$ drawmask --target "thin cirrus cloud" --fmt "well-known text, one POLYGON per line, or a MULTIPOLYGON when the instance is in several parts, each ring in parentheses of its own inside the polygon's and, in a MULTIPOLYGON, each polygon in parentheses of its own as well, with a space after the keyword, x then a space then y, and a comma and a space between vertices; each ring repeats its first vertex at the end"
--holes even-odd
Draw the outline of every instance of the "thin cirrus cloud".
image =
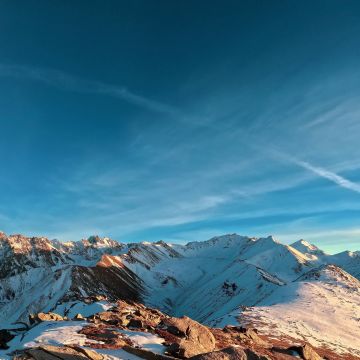
POLYGON ((83 79, 83 78, 71 75, 65 72, 57 70, 34 67, 26 65, 16 65, 0 64, 0 77, 6 77, 24 79, 40 82, 57 88, 63 90, 84 93, 100 94, 110 96, 125 101, 134 105, 151 111, 168 115, 175 117, 180 117, 184 116, 179 109, 164 103, 153 100, 130 91, 126 87, 109 84, 97 81, 83 79))
MULTIPOLYGON (((283 160, 291 164, 297 165, 297 166, 310 172, 320 177, 328 180, 343 188, 356 192, 356 193, 360 193, 360 185, 334 172, 322 167, 313 165, 309 162, 301 160, 293 156, 284 153, 273 147, 267 151, 274 157, 279 160, 283 160)), ((342 170, 353 170, 358 168, 358 162, 354 162, 350 161, 342 170)))
POLYGON ((355 192, 360 193, 360 185, 349 180, 335 173, 321 167, 315 166, 307 162, 299 160, 293 159, 293 162, 303 168, 308 170, 317 175, 323 178, 327 179, 341 187, 351 190, 355 192))

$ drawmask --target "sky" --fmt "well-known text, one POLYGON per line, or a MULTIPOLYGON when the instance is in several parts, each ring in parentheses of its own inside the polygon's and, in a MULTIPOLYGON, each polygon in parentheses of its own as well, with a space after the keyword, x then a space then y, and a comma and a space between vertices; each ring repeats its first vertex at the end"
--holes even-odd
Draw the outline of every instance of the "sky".
POLYGON ((351 0, 197 1, 154 0, 102 1, 33 1, 1 0, 0 8, 0 229, 9 234, 41 235, 62 240, 77 240, 96 234, 125 242, 163 240, 181 243, 231 233, 260 237, 272 234, 285 244, 303 238, 331 253, 346 250, 360 250, 360 2, 351 0))

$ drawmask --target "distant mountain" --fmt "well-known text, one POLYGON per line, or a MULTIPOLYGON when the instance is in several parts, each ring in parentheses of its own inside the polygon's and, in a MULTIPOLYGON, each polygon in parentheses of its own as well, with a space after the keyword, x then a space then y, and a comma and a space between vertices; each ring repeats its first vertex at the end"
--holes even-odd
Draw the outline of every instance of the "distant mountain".
POLYGON ((331 256, 302 239, 289 246, 282 244, 271 236, 264 238, 254 238, 232 234, 217 237, 201 242, 191 242, 185 245, 169 244, 163 241, 125 244, 106 238, 95 236, 76 242, 62 242, 41 237, 30 237, 0 233, 0 323, 2 327, 12 327, 16 321, 28 322, 28 314, 54 310, 64 304, 99 295, 105 296, 110 302, 119 299, 139 301, 175 316, 187 315, 205 324, 215 326, 245 322, 253 322, 262 332, 272 332, 275 327, 277 336, 289 334, 295 338, 302 337, 317 346, 321 345, 343 353, 347 351, 360 355, 360 344, 354 343, 352 335, 357 333, 360 316, 360 257, 358 252, 345 252, 331 256), (333 327, 336 322, 336 338, 329 336, 335 332, 333 327))

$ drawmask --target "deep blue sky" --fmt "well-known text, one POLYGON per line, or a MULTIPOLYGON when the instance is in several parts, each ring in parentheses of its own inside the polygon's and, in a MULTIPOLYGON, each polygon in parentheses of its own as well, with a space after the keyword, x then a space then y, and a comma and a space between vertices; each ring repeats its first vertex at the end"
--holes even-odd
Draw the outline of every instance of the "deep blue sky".
POLYGON ((1 162, 0 191, 0 228, 8 233, 22 233, 76 240, 95 233, 122 241, 160 240, 179 241, 203 240, 215 235, 231 232, 254 236, 273 234, 286 244, 303 237, 330 252, 360 248, 360 2, 356 1, 33 1, 0 1, 0 158, 1 162))

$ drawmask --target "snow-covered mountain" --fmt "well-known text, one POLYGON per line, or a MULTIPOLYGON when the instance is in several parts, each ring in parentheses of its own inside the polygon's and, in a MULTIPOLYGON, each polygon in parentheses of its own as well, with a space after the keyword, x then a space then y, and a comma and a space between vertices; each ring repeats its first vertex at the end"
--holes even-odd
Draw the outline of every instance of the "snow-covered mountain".
POLYGON ((345 252, 331 256, 302 239, 291 245, 284 245, 271 236, 264 238, 254 238, 233 234, 215 237, 207 241, 189 243, 185 245, 169 244, 164 242, 124 244, 107 238, 92 237, 78 242, 63 242, 41 238, 30 238, 20 235, 8 236, 0 232, 0 322, 3 327, 11 328, 16 321, 27 321, 29 313, 52 310, 63 303, 74 301, 90 296, 103 295, 110 299, 137 300, 175 316, 186 315, 208 325, 223 325, 241 321, 253 321, 259 327, 264 322, 263 331, 271 331, 270 324, 278 323, 278 333, 286 332, 294 337, 313 337, 316 342, 343 352, 348 348, 360 354, 360 343, 355 345, 351 336, 344 336, 351 330, 358 330, 360 299, 360 256, 358 252, 345 252), (316 328, 316 323, 327 324, 340 319, 344 321, 337 324, 337 338, 333 339, 323 327, 316 328), (295 321, 301 325, 293 326, 295 321))

